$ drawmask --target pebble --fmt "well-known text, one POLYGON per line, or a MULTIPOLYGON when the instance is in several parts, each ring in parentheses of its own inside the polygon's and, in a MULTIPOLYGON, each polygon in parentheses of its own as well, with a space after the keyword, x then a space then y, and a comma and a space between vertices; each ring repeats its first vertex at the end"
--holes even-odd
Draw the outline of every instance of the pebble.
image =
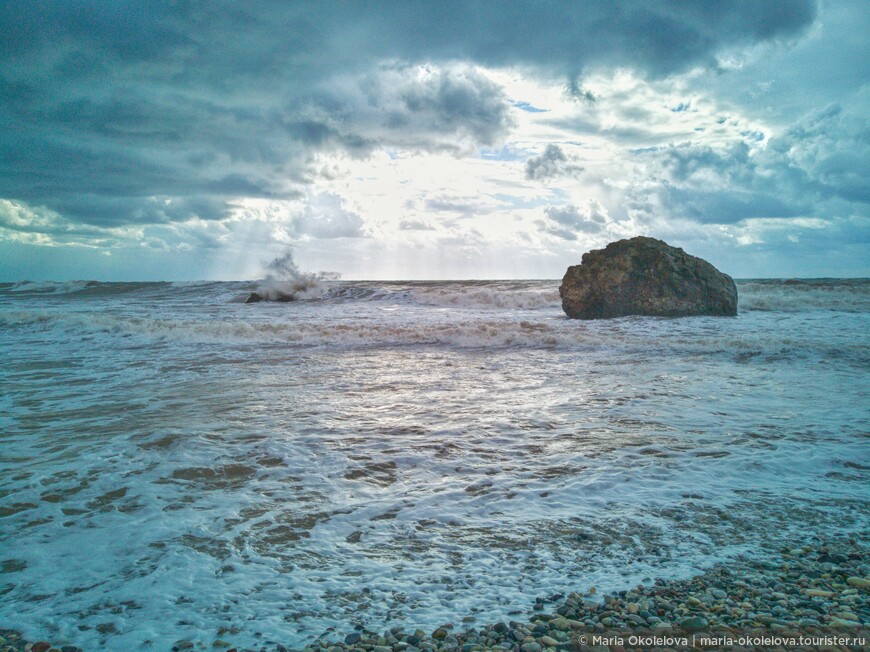
POLYGON ((808 590, 807 595, 811 597, 817 597, 828 598, 832 597, 836 594, 832 591, 820 590, 815 589, 813 590, 808 590))
POLYGON ((695 616, 680 621, 679 625, 684 629, 691 631, 700 630, 708 627, 709 623, 705 618, 695 616))
POLYGON ((550 621, 551 625, 558 630, 567 631, 571 629, 570 623, 563 617, 558 617, 550 621))
POLYGON ((853 576, 848 578, 847 581, 848 584, 857 588, 862 589, 866 591, 870 591, 870 579, 865 579, 867 578, 853 576))

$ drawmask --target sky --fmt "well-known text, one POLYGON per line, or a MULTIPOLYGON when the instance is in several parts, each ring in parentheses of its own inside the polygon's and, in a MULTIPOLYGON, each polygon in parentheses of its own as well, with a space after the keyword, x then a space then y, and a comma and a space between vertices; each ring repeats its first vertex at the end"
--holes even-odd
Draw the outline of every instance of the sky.
POLYGON ((270 260, 291 253, 300 268, 362 279, 558 278, 587 251, 622 238, 648 234, 702 257, 736 278, 870 276, 870 5, 864 0, 613 0, 265 1, 255 3, 174 1, 5 0, 0 12, 0 280, 228 280, 261 278, 270 260))

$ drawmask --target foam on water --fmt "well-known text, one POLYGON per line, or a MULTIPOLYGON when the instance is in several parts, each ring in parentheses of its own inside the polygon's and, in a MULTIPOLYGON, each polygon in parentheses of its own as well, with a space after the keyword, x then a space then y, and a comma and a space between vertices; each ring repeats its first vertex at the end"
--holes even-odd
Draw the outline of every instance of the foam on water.
POLYGON ((29 635, 101 649, 163 648, 181 638, 256 646, 268 639, 300 645, 328 632, 411 624, 430 628, 471 616, 484 623, 528 613, 537 598, 584 588, 623 589, 646 578, 686 576, 719 560, 798 542, 802 537, 868 533, 870 494, 867 376, 870 359, 870 316, 857 309, 867 284, 847 282, 798 291, 768 282, 741 283, 741 314, 736 318, 567 320, 554 293, 559 282, 377 283, 322 281, 318 296, 288 304, 233 304, 257 283, 153 285, 62 294, 0 289, 0 623, 24 629, 29 635), (808 300, 775 308, 777 297, 799 292, 808 300))

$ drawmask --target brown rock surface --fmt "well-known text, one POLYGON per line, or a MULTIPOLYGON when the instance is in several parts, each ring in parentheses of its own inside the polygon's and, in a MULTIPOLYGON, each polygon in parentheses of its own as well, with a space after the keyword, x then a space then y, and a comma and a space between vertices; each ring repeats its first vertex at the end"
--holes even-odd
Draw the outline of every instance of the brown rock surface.
POLYGON ((720 272, 708 262, 693 256, 660 240, 640 236, 611 243, 605 248, 584 253, 581 264, 569 267, 560 286, 560 294, 564 311, 570 318, 591 319, 609 318, 632 315, 666 316, 670 317, 698 315, 733 316, 737 314, 737 291, 732 277, 720 272))

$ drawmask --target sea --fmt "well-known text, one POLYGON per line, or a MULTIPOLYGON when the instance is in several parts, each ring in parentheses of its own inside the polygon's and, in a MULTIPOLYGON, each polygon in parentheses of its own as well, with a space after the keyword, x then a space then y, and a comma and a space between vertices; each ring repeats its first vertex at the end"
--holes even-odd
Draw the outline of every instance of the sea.
POLYGON ((177 639, 255 647, 273 642, 299 647, 363 629, 465 627, 525 617, 573 592, 599 596, 661 579, 684 578, 739 557, 767 558, 814 540, 867 539, 870 531, 870 291, 868 279, 741 280, 737 317, 567 319, 561 308, 557 281, 374 282, 309 279, 282 289, 281 282, 125 283, 80 282, 0 284, 0 627, 90 650, 167 650, 177 639), (244 303, 251 293, 294 300, 244 303))

